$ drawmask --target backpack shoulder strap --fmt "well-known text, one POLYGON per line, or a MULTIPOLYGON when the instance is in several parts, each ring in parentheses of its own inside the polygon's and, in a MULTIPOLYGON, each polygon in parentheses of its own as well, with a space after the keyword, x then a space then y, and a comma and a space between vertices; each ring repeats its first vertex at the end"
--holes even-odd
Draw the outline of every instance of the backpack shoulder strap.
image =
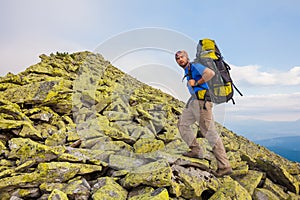
POLYGON ((182 82, 186 77, 190 77, 188 78, 192 79, 192 74, 191 65, 189 65, 188 68, 188 73, 184 75, 183 80, 182 78, 182 82))
POLYGON ((192 74, 191 63, 188 67, 188 75, 190 79, 193 79, 192 74))

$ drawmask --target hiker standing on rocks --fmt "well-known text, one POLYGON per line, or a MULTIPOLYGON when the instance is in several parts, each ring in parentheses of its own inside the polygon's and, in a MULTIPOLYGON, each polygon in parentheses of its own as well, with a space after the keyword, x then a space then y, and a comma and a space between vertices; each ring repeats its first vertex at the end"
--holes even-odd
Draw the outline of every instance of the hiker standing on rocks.
POLYGON ((203 159, 204 157, 202 149, 196 139, 196 137, 191 128, 191 125, 197 121, 199 125, 202 135, 207 139, 209 143, 212 147, 213 153, 217 160, 218 169, 214 174, 219 177, 225 175, 232 174, 232 169, 230 163, 227 157, 226 152, 222 140, 216 130, 214 122, 212 110, 213 104, 210 100, 198 100, 196 96, 196 92, 206 89, 208 89, 208 85, 205 82, 211 79, 215 74, 215 72, 207 67, 204 66, 199 63, 190 63, 188 55, 186 51, 183 50, 176 52, 175 57, 177 64, 183 68, 188 81, 187 85, 189 90, 192 95, 187 104, 178 122, 178 128, 182 138, 190 148, 189 152, 182 154, 186 156, 203 159))

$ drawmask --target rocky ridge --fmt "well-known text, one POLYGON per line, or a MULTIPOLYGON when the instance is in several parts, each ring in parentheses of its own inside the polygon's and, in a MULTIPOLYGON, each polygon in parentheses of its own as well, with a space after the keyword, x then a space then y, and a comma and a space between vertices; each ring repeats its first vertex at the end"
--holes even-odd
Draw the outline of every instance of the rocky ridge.
POLYGON ((206 157, 212 157, 211 161, 195 159, 181 156, 188 148, 180 137, 176 126, 178 118, 185 104, 171 96, 140 82, 114 67, 100 55, 89 52, 79 52, 74 54, 62 53, 40 56, 41 62, 29 67, 23 72, 16 75, 9 73, 0 79, 0 199, 41 199, 72 199, 77 200, 100 199, 127 199, 131 200, 164 199, 208 199, 212 200, 227 199, 273 199, 299 199, 300 169, 299 163, 292 162, 216 124, 223 140, 226 150, 234 171, 232 175, 217 179, 210 171, 216 169, 216 161, 213 156, 211 148, 206 140, 200 137, 197 139, 205 149, 206 157))

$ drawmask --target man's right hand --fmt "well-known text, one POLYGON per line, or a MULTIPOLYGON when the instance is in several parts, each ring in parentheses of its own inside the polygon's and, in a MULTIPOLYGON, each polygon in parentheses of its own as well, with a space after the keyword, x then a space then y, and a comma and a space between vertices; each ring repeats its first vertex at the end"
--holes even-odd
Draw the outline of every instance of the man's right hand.
POLYGON ((194 79, 190 79, 188 82, 190 86, 193 86, 191 87, 195 86, 196 82, 194 79))

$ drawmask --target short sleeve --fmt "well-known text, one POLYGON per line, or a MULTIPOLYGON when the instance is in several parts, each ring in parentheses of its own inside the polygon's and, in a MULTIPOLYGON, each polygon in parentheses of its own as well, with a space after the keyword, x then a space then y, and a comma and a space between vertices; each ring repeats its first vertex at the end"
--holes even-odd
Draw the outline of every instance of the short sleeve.
POLYGON ((202 76, 204 71, 206 67, 199 63, 195 63, 194 66, 198 73, 202 76))

